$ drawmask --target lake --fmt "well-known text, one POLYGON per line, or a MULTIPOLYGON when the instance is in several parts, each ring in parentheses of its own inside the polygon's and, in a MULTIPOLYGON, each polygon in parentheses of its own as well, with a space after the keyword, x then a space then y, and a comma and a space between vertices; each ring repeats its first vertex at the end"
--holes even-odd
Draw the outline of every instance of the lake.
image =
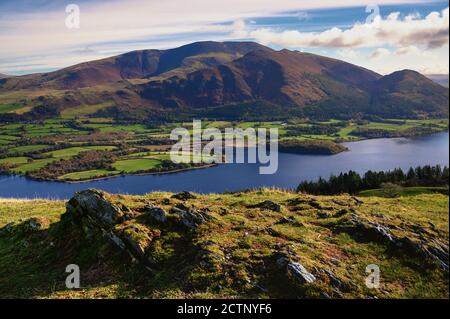
POLYGON ((444 166, 449 164, 449 132, 425 137, 410 139, 401 138, 389 139, 377 139, 345 143, 350 151, 331 156, 287 154, 279 153, 279 168, 277 173, 273 175, 259 175, 259 164, 227 164, 205 169, 200 169, 177 173, 158 175, 126 176, 116 177, 104 180, 71 184, 67 183, 34 181, 20 176, 10 176, 0 175, 0 197, 17 198, 35 198, 68 199, 77 191, 89 188, 96 188, 112 193, 135 194, 143 194, 155 191, 168 191, 177 192, 185 190, 203 193, 234 191, 251 188, 268 187, 277 187, 291 189, 296 188, 299 183, 304 180, 315 180, 321 176, 327 178, 332 174, 353 170, 362 173, 368 170, 387 170, 397 168, 407 169, 412 166, 440 164, 444 166))

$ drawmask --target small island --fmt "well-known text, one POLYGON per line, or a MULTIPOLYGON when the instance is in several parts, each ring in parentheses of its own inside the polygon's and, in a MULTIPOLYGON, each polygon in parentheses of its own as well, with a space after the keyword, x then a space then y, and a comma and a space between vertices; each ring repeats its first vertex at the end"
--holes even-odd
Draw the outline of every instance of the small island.
POLYGON ((333 141, 323 140, 302 140, 290 139, 281 141, 279 145, 279 151, 286 153, 304 154, 319 155, 334 155, 348 150, 348 148, 344 146, 333 141))

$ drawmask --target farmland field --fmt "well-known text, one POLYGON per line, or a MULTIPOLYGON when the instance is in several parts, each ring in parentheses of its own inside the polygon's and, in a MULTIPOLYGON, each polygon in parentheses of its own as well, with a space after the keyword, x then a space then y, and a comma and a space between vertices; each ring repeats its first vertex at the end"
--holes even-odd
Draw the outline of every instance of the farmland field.
POLYGON ((156 167, 161 164, 161 161, 154 159, 149 159, 145 158, 143 159, 134 159, 118 161, 113 164, 113 166, 116 170, 121 171, 127 173, 132 173, 142 171, 147 171, 151 169, 156 167))

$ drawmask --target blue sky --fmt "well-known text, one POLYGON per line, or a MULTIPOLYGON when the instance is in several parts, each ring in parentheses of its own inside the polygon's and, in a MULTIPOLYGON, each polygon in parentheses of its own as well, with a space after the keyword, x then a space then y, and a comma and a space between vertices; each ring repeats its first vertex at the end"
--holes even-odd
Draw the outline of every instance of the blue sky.
POLYGON ((329 56, 358 64, 384 74, 407 68, 430 74, 448 74, 449 63, 448 46, 448 1, 420 1, 382 0, 378 1, 379 16, 374 19, 366 20, 371 13, 366 11, 366 6, 373 1, 340 0, 340 7, 336 7, 336 1, 320 0, 313 1, 289 0, 248 0, 244 1, 230 0, 167 0, 163 1, 149 0, 65 1, 45 0, 0 0, 0 73, 19 75, 28 73, 45 72, 89 60, 102 58, 133 50, 153 48, 163 49, 203 40, 247 40, 256 41, 276 49, 287 48, 329 56), (69 3, 78 5, 80 12, 80 28, 68 29, 65 23, 68 15, 65 10, 69 3))

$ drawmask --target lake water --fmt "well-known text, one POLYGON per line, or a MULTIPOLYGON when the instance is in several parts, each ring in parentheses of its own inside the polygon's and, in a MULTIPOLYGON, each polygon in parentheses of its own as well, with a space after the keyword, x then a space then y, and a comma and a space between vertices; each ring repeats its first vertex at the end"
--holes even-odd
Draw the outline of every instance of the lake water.
POLYGON ((449 165, 449 133, 441 133, 435 135, 412 139, 397 138, 393 139, 379 139, 354 142, 345 144, 350 151, 331 156, 285 154, 279 153, 279 168, 277 173, 273 175, 259 175, 259 164, 225 164, 210 168, 162 175, 123 176, 103 180, 74 184, 54 182, 43 182, 35 181, 19 176, 0 176, 0 197, 66 199, 71 197, 74 192, 89 188, 101 189, 111 193, 142 194, 158 190, 176 192, 185 190, 204 193, 231 191, 268 186, 273 186, 283 188, 296 188, 299 183, 304 180, 315 180, 321 176, 327 178, 332 174, 353 170, 362 173, 368 170, 385 170, 397 168, 407 169, 412 166, 427 165, 449 165))

